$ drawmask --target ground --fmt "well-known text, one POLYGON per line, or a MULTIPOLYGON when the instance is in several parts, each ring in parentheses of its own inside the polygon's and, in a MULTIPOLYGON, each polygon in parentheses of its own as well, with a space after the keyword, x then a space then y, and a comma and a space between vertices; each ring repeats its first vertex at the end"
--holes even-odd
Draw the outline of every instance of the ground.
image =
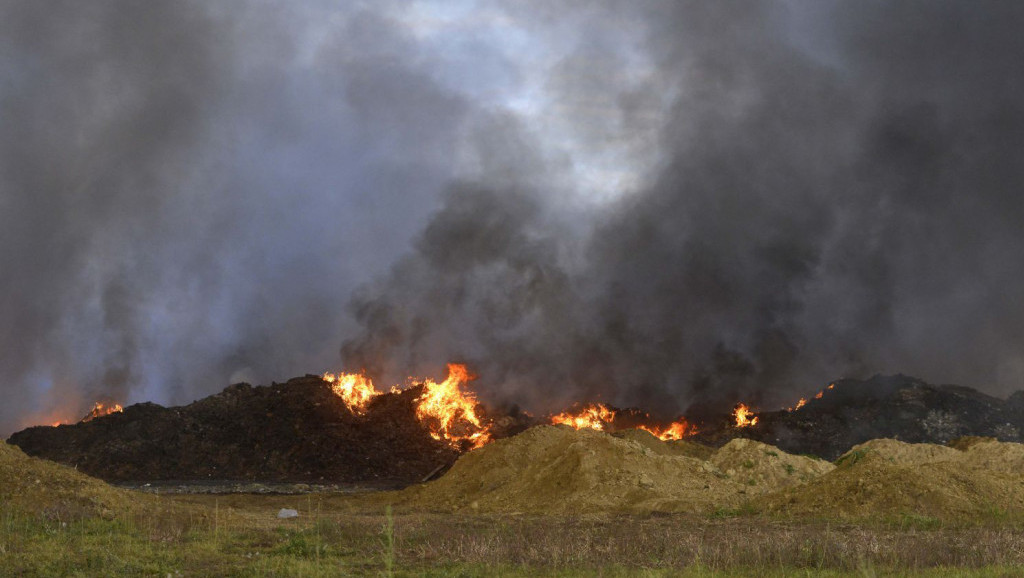
POLYGON ((158 513, 62 520, 4 512, 0 538, 0 567, 5 575, 30 576, 526 576, 874 576, 1018 576, 1024 573, 1024 519, 994 515, 956 522, 910 515, 856 520, 792 520, 738 509, 707 514, 558 516, 444 514, 387 510, 375 496, 330 494, 283 495, 178 495, 159 496, 166 504, 158 513), (300 510, 298 519, 280 520, 275 515, 282 506, 300 510))
POLYGON ((951 447, 880 439, 856 446, 833 464, 741 438, 715 450, 659 440, 637 432, 623 437, 559 426, 541 426, 466 454, 440 479, 397 491, 277 484, 203 484, 191 487, 116 488, 63 465, 29 457, 12 445, 0 444, 0 576, 918 576, 1023 576, 1024 563, 1024 446, 982 438, 961 439, 951 447), (296 519, 278 519, 282 507, 299 511, 296 519))

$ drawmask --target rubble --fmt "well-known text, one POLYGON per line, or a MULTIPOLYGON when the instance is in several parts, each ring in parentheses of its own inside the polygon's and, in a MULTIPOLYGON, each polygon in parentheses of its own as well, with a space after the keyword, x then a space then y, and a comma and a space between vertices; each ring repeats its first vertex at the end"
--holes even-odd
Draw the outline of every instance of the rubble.
POLYGON ((1020 431, 1024 431, 1024 392, 1018 392, 1006 400, 983 394, 972 388, 953 385, 932 385, 910 376, 874 376, 867 380, 846 379, 837 381, 818 398, 810 398, 800 409, 757 412, 758 424, 738 429, 728 418, 704 426, 694 440, 718 446, 735 437, 745 437, 776 446, 789 453, 814 455, 829 460, 835 460, 854 446, 876 438, 890 438, 912 443, 944 444, 963 436, 985 436, 1008 442, 1021 441, 1020 431))
POLYGON ((320 377, 308 376, 269 386, 233 385, 219 393, 182 407, 164 407, 150 403, 131 405, 118 412, 73 425, 32 427, 14 434, 8 440, 28 454, 64 463, 99 479, 116 482, 138 482, 184 480, 226 480, 276 482, 317 482, 374 484, 378 487, 395 487, 418 481, 439 466, 453 463, 460 451, 431 437, 414 415, 418 387, 374 397, 364 416, 353 413, 320 377))

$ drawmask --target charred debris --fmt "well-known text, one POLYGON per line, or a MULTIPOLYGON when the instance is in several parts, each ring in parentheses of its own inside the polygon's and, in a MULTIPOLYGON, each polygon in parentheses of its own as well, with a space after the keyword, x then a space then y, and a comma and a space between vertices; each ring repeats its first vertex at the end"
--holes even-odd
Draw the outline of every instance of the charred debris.
MULTIPOLYGON (((11 435, 8 442, 20 447, 26 454, 74 466, 84 473, 112 482, 192 480, 222 480, 348 484, 382 488, 403 486, 442 474, 467 447, 434 438, 416 415, 416 402, 422 392, 419 386, 375 396, 363 412, 353 412, 321 377, 310 375, 267 386, 233 385, 214 395, 181 407, 165 407, 151 403, 134 404, 119 412, 71 425, 31 427, 11 435)), ((838 380, 819 397, 791 410, 756 411, 757 423, 740 428, 731 414, 696 424, 697 431, 686 439, 718 447, 739 436, 767 443, 790 453, 814 455, 832 461, 853 446, 877 438, 893 438, 908 442, 946 443, 964 436, 983 436, 1018 442, 1024 427, 1024 391, 1003 400, 963 386, 929 384, 906 375, 838 380)), ((509 437, 545 420, 514 409, 490 410, 481 407, 493 439, 509 437)), ((631 428, 629 416, 643 412, 622 409, 608 430, 631 428)))

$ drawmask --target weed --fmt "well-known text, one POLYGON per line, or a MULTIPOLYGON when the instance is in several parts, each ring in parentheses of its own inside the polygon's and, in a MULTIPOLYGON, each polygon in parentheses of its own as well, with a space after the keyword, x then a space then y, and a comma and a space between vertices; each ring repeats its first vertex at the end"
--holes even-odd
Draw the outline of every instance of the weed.
POLYGON ((394 519, 391 505, 387 505, 385 509, 385 523, 382 529, 384 548, 384 576, 387 578, 393 578, 394 574, 395 557, 394 519))
POLYGON ((842 456, 835 462, 837 466, 846 466, 848 467, 854 465, 866 456, 868 452, 865 450, 858 449, 847 453, 842 456))

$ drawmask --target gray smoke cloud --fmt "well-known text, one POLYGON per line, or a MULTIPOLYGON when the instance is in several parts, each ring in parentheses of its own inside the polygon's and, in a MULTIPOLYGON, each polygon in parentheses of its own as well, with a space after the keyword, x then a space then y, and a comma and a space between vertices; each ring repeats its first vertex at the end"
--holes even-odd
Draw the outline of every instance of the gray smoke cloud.
POLYGON ((1024 311, 1016 301, 1024 286, 1024 200, 1018 191, 1024 142, 1020 25, 1024 9, 1008 2, 623 2, 309 3, 103 0, 89 3, 0 0, 0 312, 8 327, 0 336, 1 431, 80 410, 96 399, 180 403, 218 390, 232 380, 263 382, 336 367, 364 368, 386 382, 442 373, 445 361, 466 361, 481 377, 482 396, 545 411, 580 399, 694 412, 743 399, 779 405, 835 377, 898 371, 1002 394, 1024 386, 1024 311))
POLYGON ((453 178, 449 154, 457 150, 474 112, 468 102, 433 76, 408 30, 381 12, 385 3, 333 12, 313 3, 293 9, 261 2, 100 1, 91 3, 0 1, 0 269, 0 314, 7 326, 0 336, 0 381, 8 394, 0 412, 0 431, 48 420, 76 419, 96 400, 186 402, 242 379, 263 382, 337 367, 337 349, 348 323, 345 304, 353 287, 386 270, 437 205, 438 191, 453 178))
MULTIPOLYGON (((675 2, 608 5, 601 16, 608 21, 640 19, 645 26, 643 47, 658 70, 652 85, 677 92, 659 135, 661 161, 650 180, 595 215, 593 229, 582 243, 553 224, 544 189, 495 187, 486 181, 456 187, 420 237, 414 253, 355 301, 354 310, 367 331, 341 348, 346 362, 396 376, 439 364, 445 356, 469 361, 501 397, 524 399, 545 410, 580 398, 698 413, 744 400, 780 405, 834 378, 900 371, 940 382, 960 382, 1002 395, 1024 385, 1020 261, 1024 247, 1022 178, 1021 36, 1016 31, 1024 11, 1014 3, 823 3, 814 7, 778 2, 675 2)), ((622 118, 629 119, 635 96, 605 84, 574 86, 575 90, 604 90, 618 97, 622 118)))

